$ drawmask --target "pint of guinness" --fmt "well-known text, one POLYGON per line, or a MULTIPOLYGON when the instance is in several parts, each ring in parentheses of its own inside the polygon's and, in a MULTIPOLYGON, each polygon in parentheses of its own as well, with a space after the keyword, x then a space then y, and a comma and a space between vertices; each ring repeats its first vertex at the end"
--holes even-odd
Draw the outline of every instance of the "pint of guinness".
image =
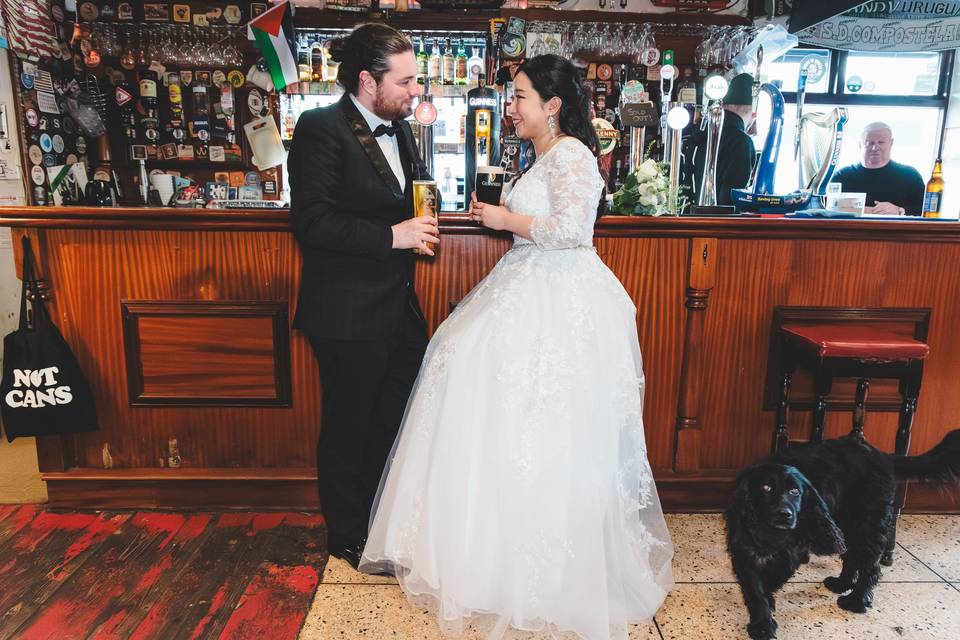
POLYGON ((482 166, 477 168, 476 177, 476 187, 477 201, 493 205, 499 205, 502 190, 504 182, 504 169, 499 166, 482 166))

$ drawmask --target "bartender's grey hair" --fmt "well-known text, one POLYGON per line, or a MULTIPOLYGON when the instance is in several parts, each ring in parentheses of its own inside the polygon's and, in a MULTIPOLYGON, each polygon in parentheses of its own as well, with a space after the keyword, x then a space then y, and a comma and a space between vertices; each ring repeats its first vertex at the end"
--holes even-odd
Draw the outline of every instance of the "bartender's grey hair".
POLYGON ((891 137, 893 137, 893 132, 891 127, 886 123, 881 121, 877 121, 867 124, 863 129, 860 137, 861 141, 865 139, 868 134, 877 131, 885 130, 889 132, 891 137))

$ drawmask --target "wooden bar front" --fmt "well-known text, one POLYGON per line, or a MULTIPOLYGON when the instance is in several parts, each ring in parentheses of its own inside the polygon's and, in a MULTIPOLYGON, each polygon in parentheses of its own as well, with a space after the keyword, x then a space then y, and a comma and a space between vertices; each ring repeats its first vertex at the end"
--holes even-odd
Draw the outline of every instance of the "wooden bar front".
MULTIPOLYGON (((307 339, 289 328, 298 285, 300 257, 285 211, 236 211, 106 208, 0 208, 0 224, 31 236, 41 276, 49 281, 53 316, 74 349, 97 394, 100 432, 38 439, 39 460, 52 506, 96 507, 247 507, 316 508, 315 449, 319 428, 321 380, 307 339), (170 439, 176 439, 180 457, 170 465, 170 439)), ((605 217, 596 223, 597 252, 621 280, 638 308, 637 319, 647 381, 645 423, 649 455, 666 510, 714 510, 725 506, 735 472, 769 451, 775 415, 763 406, 774 312, 777 307, 827 307, 865 310, 900 309, 929 317, 927 340, 930 345, 910 451, 923 452, 960 423, 960 336, 960 222, 638 218, 605 217)), ((419 262, 416 285, 432 330, 510 247, 511 238, 484 231, 457 214, 442 219, 443 240, 439 258, 419 262)), ((896 427, 896 389, 879 381, 873 387, 874 410, 867 417, 867 438, 879 447, 892 451, 896 427)), ((959 511, 960 501, 936 490, 911 487, 907 505, 915 510, 959 511)), ((849 430, 850 412, 828 413, 827 437, 849 430)), ((808 432, 809 412, 793 411, 790 434, 801 438, 808 432)), ((844 404, 850 388, 837 384, 837 402, 844 404)))

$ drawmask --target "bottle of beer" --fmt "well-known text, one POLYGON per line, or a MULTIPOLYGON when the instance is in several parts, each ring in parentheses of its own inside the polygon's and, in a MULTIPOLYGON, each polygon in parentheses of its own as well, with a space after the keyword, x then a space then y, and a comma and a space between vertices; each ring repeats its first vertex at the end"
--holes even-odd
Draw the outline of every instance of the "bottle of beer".
POLYGON ((428 75, 428 55, 425 48, 425 38, 420 38, 419 50, 417 56, 417 80, 419 84, 423 85, 428 75))
POLYGON ((939 218, 942 201, 942 196, 944 185, 944 181, 942 175, 942 159, 937 157, 930 180, 926 183, 926 188, 923 207, 923 217, 928 218, 939 218))
POLYGON ((432 47, 430 56, 428 60, 428 76, 432 85, 437 85, 442 84, 442 65, 441 56, 439 51, 440 47, 439 41, 435 40, 432 47))
POLYGON ((455 64, 456 69, 455 82, 458 85, 467 85, 468 69, 468 61, 462 38, 459 45, 456 57, 455 64))
POLYGON ((442 58, 443 68, 443 84, 447 85, 451 85, 455 83, 456 67, 455 58, 451 44, 451 40, 447 38, 445 51, 442 58))

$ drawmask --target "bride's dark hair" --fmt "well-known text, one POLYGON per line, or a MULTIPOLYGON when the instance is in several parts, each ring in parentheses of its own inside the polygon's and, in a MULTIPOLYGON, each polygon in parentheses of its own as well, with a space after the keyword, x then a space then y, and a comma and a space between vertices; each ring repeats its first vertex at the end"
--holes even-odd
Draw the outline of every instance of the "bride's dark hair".
POLYGON ((528 76, 534 89, 544 102, 556 96, 561 100, 561 106, 558 116, 558 125, 562 133, 579 139, 597 156, 599 151, 599 140, 590 119, 590 96, 582 85, 581 73, 569 60, 553 54, 546 54, 530 58, 520 65, 517 73, 523 72, 528 76))

